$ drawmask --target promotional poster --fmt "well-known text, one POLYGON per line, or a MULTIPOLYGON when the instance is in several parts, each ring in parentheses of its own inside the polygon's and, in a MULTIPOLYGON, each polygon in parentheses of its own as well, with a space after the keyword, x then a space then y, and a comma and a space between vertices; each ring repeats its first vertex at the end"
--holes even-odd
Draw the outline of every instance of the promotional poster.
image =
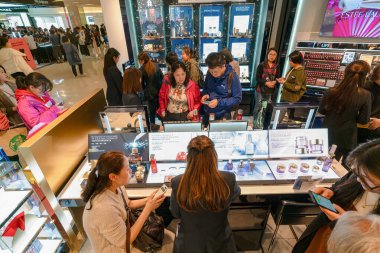
POLYGON ((324 20, 320 32, 320 36, 333 37, 350 37, 373 38, 380 38, 380 1, 372 0, 371 1, 365 0, 329 0, 324 20))

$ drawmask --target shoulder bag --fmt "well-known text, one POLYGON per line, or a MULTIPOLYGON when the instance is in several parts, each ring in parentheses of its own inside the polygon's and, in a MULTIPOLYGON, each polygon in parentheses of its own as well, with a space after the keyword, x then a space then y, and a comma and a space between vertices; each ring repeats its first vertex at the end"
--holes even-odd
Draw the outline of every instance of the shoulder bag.
MULTIPOLYGON (((141 251, 153 253, 160 249, 162 246, 164 235, 164 222, 163 218, 159 216, 152 212, 147 219, 144 224, 139 234, 133 243, 133 246, 141 251)), ((127 216, 126 223, 127 230, 126 241, 126 245, 127 253, 130 253, 130 229, 136 221, 141 213, 141 211, 133 210, 129 208, 124 197, 123 191, 120 188, 127 216)))

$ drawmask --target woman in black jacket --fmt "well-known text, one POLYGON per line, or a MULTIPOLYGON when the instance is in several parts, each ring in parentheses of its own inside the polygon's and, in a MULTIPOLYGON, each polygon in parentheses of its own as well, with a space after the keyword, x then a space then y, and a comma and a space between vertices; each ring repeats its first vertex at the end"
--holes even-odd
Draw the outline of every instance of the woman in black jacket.
POLYGON ((374 68, 370 77, 368 81, 365 85, 364 88, 368 90, 372 94, 371 116, 368 128, 358 128, 358 142, 363 143, 369 140, 380 138, 380 64, 374 68))
POLYGON ((264 61, 258 65, 256 73, 256 79, 257 83, 256 88, 256 92, 254 112, 254 119, 257 119, 258 113, 262 107, 262 101, 269 101, 276 100, 275 94, 277 81, 275 80, 281 77, 280 67, 277 63, 278 57, 278 51, 274 48, 270 48, 266 57, 264 61))
POLYGON ((213 143, 207 136, 199 136, 192 139, 188 146, 187 166, 185 174, 175 177, 172 181, 172 192, 170 202, 170 209, 173 215, 181 220, 179 225, 178 234, 174 243, 174 253, 232 253, 237 252, 231 229, 228 222, 227 216, 230 205, 235 198, 240 195, 240 189, 236 182, 235 174, 217 170, 217 154, 213 143))
POLYGON ((106 98, 109 106, 119 106, 123 105, 122 97, 123 93, 123 79, 122 75, 120 71, 117 67, 117 64, 119 60, 120 54, 115 48, 109 48, 104 58, 104 65, 103 72, 107 85, 106 98))
POLYGON ((380 138, 378 139, 361 145, 351 152, 347 159, 347 163, 352 169, 349 173, 336 183, 330 188, 317 188, 313 191, 331 200, 339 213, 334 213, 326 209, 320 208, 323 212, 308 226, 294 247, 292 253, 316 253, 327 252, 327 242, 330 234, 335 225, 336 220, 346 211, 350 210, 365 214, 371 213, 380 215, 380 138))
POLYGON ((163 78, 163 74, 161 70, 157 64, 153 63, 146 52, 141 52, 138 57, 139 62, 141 66, 140 70, 142 73, 142 84, 144 91, 144 98, 148 101, 149 111, 150 123, 155 123, 155 118, 158 107, 158 94, 160 90, 163 78))
POLYGON ((337 145, 336 157, 340 159, 343 155, 344 159, 352 149, 356 147, 357 143, 357 123, 365 125, 370 121, 371 105, 371 93, 362 87, 364 87, 366 77, 370 70, 370 67, 367 62, 360 60, 351 63, 346 67, 344 78, 340 84, 328 90, 324 95, 320 103, 319 109, 319 113, 325 116, 323 125, 328 129, 330 145, 335 144, 337 145))

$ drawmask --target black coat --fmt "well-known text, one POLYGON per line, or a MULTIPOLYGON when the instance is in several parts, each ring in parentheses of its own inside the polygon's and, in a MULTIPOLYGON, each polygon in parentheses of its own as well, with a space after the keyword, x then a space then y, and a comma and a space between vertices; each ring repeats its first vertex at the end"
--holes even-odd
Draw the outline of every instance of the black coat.
POLYGON ((106 98, 109 106, 122 106, 123 104, 122 98, 123 92, 123 78, 121 73, 117 67, 116 66, 112 66, 107 69, 105 78, 106 80, 107 85, 106 98))
POLYGON ((142 74, 142 86, 144 90, 144 96, 147 101, 158 101, 158 94, 161 88, 161 86, 163 78, 163 74, 161 70, 157 64, 155 64, 155 69, 156 69, 153 75, 149 76, 147 72, 146 72, 142 66, 140 70, 142 74))
MULTIPOLYGON (((256 79, 257 83, 256 88, 260 87, 261 93, 270 95, 274 95, 275 91, 276 85, 275 88, 270 88, 264 85, 268 81, 265 79, 263 79, 264 70, 265 66, 265 63, 263 62, 258 65, 256 73, 256 79)), ((276 79, 281 77, 281 73, 280 66, 278 65, 276 65, 276 72, 274 76, 268 77, 271 81, 275 81, 276 79)))
MULTIPOLYGON (((331 199, 332 202, 342 207, 343 209, 348 210, 352 206, 354 202, 362 197, 364 193, 364 190, 361 185, 357 180, 357 176, 350 171, 330 188, 334 193, 334 195, 331 199)), ((302 253, 306 251, 319 229, 327 224, 332 230, 337 222, 329 220, 327 216, 322 212, 318 217, 314 219, 301 236, 296 244, 293 249, 292 253, 302 253)), ((376 214, 380 214, 379 208, 378 207, 372 212, 376 214)))
POLYGON ((367 90, 361 89, 357 97, 356 102, 352 99, 350 105, 345 108, 342 112, 338 113, 335 112, 326 108, 327 99, 329 98, 330 94, 330 90, 326 91, 320 103, 319 109, 319 113, 325 116, 323 125, 328 129, 329 139, 330 145, 335 144, 340 148, 349 149, 353 149, 357 144, 357 123, 362 124, 366 124, 370 121, 371 107, 371 94, 367 90))
POLYGON ((237 185, 235 175, 227 172, 219 172, 222 177, 228 185, 230 189, 230 194, 229 203, 223 211, 217 213, 208 211, 196 212, 187 212, 179 207, 176 196, 182 175, 173 178, 172 183, 172 193, 170 201, 170 209, 174 217, 179 218, 181 221, 179 231, 174 243, 173 253, 230 253, 237 252, 231 229, 229 225, 227 217, 229 209, 229 205, 232 203, 233 199, 240 195, 240 187, 237 185))
POLYGON ((122 98, 123 102, 123 105, 127 106, 142 105, 142 97, 144 96, 140 96, 137 94, 123 94, 122 98))

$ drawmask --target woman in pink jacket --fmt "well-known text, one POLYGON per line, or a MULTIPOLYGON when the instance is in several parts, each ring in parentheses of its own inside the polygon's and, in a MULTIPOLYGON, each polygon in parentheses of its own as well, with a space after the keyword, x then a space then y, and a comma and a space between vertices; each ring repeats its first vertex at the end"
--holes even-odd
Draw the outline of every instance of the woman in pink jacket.
POLYGON ((200 91, 197 84, 191 80, 189 74, 186 70, 186 66, 181 62, 175 62, 171 67, 171 73, 169 79, 165 77, 159 93, 159 108, 156 112, 162 121, 180 121, 195 120, 198 118, 194 116, 194 112, 198 115, 201 104, 200 103, 200 91))
POLYGON ((28 129, 29 130, 41 123, 49 123, 58 117, 60 113, 60 109, 56 105, 55 101, 49 96, 48 91, 52 90, 53 86, 50 80, 49 80, 43 75, 34 71, 25 77, 18 77, 16 80, 17 88, 15 95, 17 102, 17 110, 23 121, 28 129))

